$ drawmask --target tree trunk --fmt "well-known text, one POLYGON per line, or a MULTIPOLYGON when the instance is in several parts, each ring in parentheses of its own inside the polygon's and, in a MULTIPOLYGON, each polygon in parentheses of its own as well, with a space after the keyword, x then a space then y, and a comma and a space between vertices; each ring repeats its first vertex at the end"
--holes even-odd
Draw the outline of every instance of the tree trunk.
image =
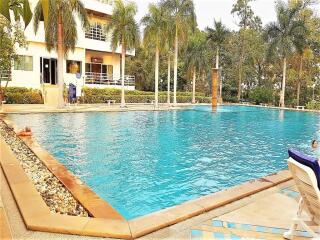
POLYGON ((192 104, 195 104, 196 102, 195 96, 196 84, 196 70, 195 66, 193 70, 193 74, 192 89, 192 104))
POLYGON ((64 59, 63 32, 63 25, 61 16, 59 16, 58 21, 58 34, 57 39, 58 47, 57 51, 58 57, 57 61, 58 73, 58 88, 59 94, 58 98, 57 105, 58 108, 62 108, 65 106, 64 97, 64 91, 63 66, 64 59))
POLYGON ((171 63, 170 52, 168 55, 168 69, 167 84, 167 104, 171 105, 170 104, 170 90, 171 74, 171 63))
POLYGON ((221 73, 220 69, 218 73, 219 75, 219 103, 222 104, 223 102, 222 92, 223 86, 221 74, 221 73))
POLYGON ((158 96, 159 74, 159 49, 157 45, 156 47, 155 64, 155 106, 157 109, 159 105, 158 96))
POLYGON ((286 56, 283 60, 283 73, 282 88, 280 98, 280 107, 285 107, 285 95, 286 79, 287 63, 287 61, 286 56))
POLYGON ((121 61, 121 92, 121 103, 120 107, 125 107, 125 63, 126 51, 126 47, 124 41, 122 41, 122 51, 121 56, 122 54, 121 61))
POLYGON ((177 104, 177 100, 176 96, 177 92, 177 83, 178 67, 178 33, 176 29, 175 41, 175 45, 174 60, 174 90, 173 88, 174 92, 173 103, 175 105, 177 104))
MULTIPOLYGON (((239 61, 238 84, 238 93, 237 98, 239 102, 241 100, 242 90, 242 73, 243 75, 242 71, 245 53, 245 39, 240 29, 240 57, 239 61)), ((247 23, 245 21, 244 27, 244 31, 247 27, 247 23)))
POLYGON ((216 53, 216 69, 219 69, 219 48, 217 48, 216 53))
POLYGON ((303 54, 302 56, 301 54, 300 59, 299 74, 297 88, 297 106, 301 105, 300 104, 300 99, 301 83, 302 78, 303 64, 303 54))
POLYGON ((239 73, 238 78, 238 93, 237 98, 239 102, 241 100, 242 86, 242 60, 240 60, 239 66, 239 70, 238 75, 239 73))

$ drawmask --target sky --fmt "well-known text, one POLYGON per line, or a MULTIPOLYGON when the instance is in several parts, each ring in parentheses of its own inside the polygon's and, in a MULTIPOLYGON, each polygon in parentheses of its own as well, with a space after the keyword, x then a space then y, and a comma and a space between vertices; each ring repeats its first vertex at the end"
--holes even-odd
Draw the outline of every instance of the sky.
MULTIPOLYGON (((214 19, 220 20, 229 28, 233 30, 237 30, 237 18, 233 17, 231 13, 232 7, 236 0, 194 0, 198 24, 199 28, 203 30, 208 26, 212 27, 214 19)), ((262 20, 263 24, 265 24, 276 20, 275 7, 275 0, 255 0, 257 1, 250 3, 256 15, 258 15, 262 20)), ((155 0, 133 0, 137 3, 138 7, 137 22, 147 13, 149 3, 155 3, 159 1, 155 0)))

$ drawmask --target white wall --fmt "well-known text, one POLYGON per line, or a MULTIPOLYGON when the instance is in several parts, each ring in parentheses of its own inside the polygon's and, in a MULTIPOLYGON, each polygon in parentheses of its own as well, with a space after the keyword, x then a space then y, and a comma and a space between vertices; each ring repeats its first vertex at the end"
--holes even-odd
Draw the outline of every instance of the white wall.
MULTIPOLYGON (((57 55, 55 51, 49 52, 45 49, 45 44, 41 43, 36 43, 30 42, 26 50, 21 48, 16 52, 21 55, 33 56, 33 71, 29 71, 15 70, 12 71, 12 80, 8 86, 26 87, 30 88, 34 88, 41 89, 40 76, 40 57, 47 58, 57 58, 57 55)), ((66 84, 73 82, 76 78, 75 74, 66 74, 66 60, 82 61, 82 73, 84 76, 85 66, 85 50, 80 48, 76 48, 74 52, 70 52, 65 60, 63 64, 64 66, 63 73, 64 71, 64 80, 66 84)))

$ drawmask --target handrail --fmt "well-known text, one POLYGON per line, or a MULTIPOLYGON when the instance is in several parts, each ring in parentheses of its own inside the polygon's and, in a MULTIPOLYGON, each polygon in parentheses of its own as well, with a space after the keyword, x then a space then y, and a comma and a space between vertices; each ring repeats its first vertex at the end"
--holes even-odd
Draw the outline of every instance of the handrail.
MULTIPOLYGON (((86 84, 90 84, 107 85, 121 86, 122 84, 121 77, 113 76, 115 75, 110 75, 103 73, 86 72, 85 74, 86 76, 86 84)), ((135 76, 127 75, 125 75, 125 80, 124 82, 125 86, 135 86, 135 76)))

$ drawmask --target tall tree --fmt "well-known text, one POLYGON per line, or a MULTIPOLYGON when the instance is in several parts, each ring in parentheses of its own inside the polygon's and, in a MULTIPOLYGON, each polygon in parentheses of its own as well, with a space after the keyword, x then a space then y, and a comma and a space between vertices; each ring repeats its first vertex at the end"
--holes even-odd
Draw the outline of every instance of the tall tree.
POLYGON ((120 44, 121 46, 121 79, 122 83, 121 100, 121 107, 125 107, 125 65, 126 51, 134 48, 138 46, 140 39, 139 27, 135 19, 135 16, 137 12, 137 7, 135 3, 131 2, 126 2, 123 0, 115 0, 114 3, 113 11, 111 20, 106 29, 107 32, 111 32, 111 45, 114 52, 120 44))
POLYGON ((165 47, 163 39, 166 39, 166 35, 168 30, 169 21, 167 11, 162 5, 150 4, 149 7, 149 13, 141 19, 141 23, 145 26, 144 31, 144 37, 143 42, 145 46, 154 47, 155 49, 155 107, 158 108, 159 101, 158 99, 159 77, 159 61, 160 51, 165 47))
POLYGON ((186 53, 186 65, 188 69, 192 76, 192 103, 195 104, 196 102, 195 96, 196 90, 196 80, 197 74, 201 75, 201 71, 205 69, 205 66, 209 65, 208 64, 207 59, 209 59, 208 54, 207 43, 205 34, 199 31, 196 31, 192 36, 188 42, 186 53))
POLYGON ((46 47, 48 51, 56 50, 58 55, 57 65, 58 69, 58 85, 59 91, 58 104, 57 108, 64 108, 64 99, 63 94, 64 90, 63 67, 64 58, 68 53, 70 51, 74 51, 78 38, 76 19, 73 14, 77 14, 81 22, 83 30, 88 24, 87 12, 81 0, 39 0, 35 8, 34 15, 34 30, 36 34, 38 31, 40 22, 44 19, 45 33, 45 37, 46 47))
POLYGON ((280 106, 285 108, 285 93, 286 87, 287 65, 287 59, 288 55, 294 51, 296 46, 299 45, 299 42, 304 41, 304 36, 306 32, 306 28, 304 22, 296 18, 302 8, 297 5, 291 7, 286 3, 282 1, 278 1, 276 6, 277 18, 277 22, 270 23, 266 27, 266 36, 268 41, 270 45, 269 50, 270 53, 276 51, 280 54, 283 63, 282 78, 282 82, 280 98, 280 106))
POLYGON ((242 90, 243 72, 243 64, 245 60, 246 46, 245 35, 246 31, 248 28, 257 29, 261 28, 261 20, 257 15, 256 17, 250 5, 251 2, 256 0, 237 0, 237 1, 233 6, 231 13, 237 15, 240 21, 239 21, 238 25, 240 28, 239 35, 240 39, 239 46, 240 50, 240 54, 238 68, 238 101, 240 101, 241 97, 242 90))
POLYGON ((23 31, 18 23, 14 24, 11 24, 8 19, 0 15, 0 105, 4 98, 5 94, 8 84, 11 79, 11 71, 14 60, 18 60, 17 58, 18 56, 16 52, 16 44, 20 47, 26 47, 26 42, 23 31), (6 84, 2 85, 2 83, 3 82, 6 84))
MULTIPOLYGON (((215 68, 219 70, 219 63, 220 51, 223 46, 225 43, 230 32, 229 31, 222 23, 223 22, 219 21, 214 20, 214 28, 209 27, 206 29, 207 33, 207 39, 209 44, 212 48, 216 50, 215 61, 215 68)), ((220 76, 219 87, 219 96, 222 101, 222 79, 220 76)))
POLYGON ((305 53, 309 48, 310 50, 310 36, 309 36, 312 31, 315 32, 313 28, 313 12, 311 8, 310 7, 319 2, 316 0, 302 0, 294 1, 290 0, 289 4, 292 8, 296 7, 301 8, 301 10, 297 17, 297 19, 304 22, 306 27, 306 32, 309 34, 304 36, 304 38, 294 42, 296 49, 300 59, 299 62, 298 78, 297 83, 297 96, 296 100, 298 107, 300 104, 300 97, 303 74, 304 57, 305 53))
POLYGON ((177 91, 178 65, 178 61, 179 43, 187 39, 190 30, 194 30, 196 26, 196 17, 195 13, 194 4, 192 0, 163 0, 163 4, 170 12, 173 21, 174 31, 175 33, 174 48, 174 93, 173 104, 176 105, 177 103, 176 93, 177 91))
POLYGON ((14 16, 14 20, 16 21, 20 21, 22 17, 26 28, 30 22, 32 18, 32 13, 30 7, 29 0, 1 0, 0 3, 0 14, 4 16, 10 23, 11 21, 10 11, 12 11, 14 16))

